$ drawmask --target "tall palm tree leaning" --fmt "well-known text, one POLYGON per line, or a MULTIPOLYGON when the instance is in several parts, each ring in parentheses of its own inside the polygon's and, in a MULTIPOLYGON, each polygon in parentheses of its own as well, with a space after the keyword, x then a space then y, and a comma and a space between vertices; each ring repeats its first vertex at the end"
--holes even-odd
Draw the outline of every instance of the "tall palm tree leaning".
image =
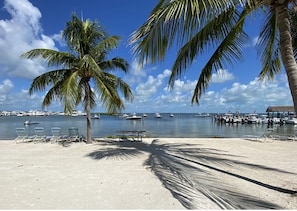
POLYGON ((110 51, 117 46, 119 40, 119 36, 108 36, 106 32, 99 25, 97 21, 93 22, 89 20, 84 21, 80 19, 73 13, 71 21, 67 22, 66 27, 63 31, 63 36, 71 52, 61 52, 49 49, 34 49, 22 54, 22 57, 30 59, 40 57, 46 60, 49 66, 57 67, 62 67, 61 69, 53 70, 45 73, 35 78, 32 83, 29 90, 30 95, 36 91, 44 91, 49 85, 53 85, 46 94, 42 104, 42 109, 49 105, 54 100, 59 100, 63 102, 64 106, 64 111, 68 113, 72 112, 78 104, 83 103, 87 116, 87 143, 91 143, 91 110, 96 104, 96 94, 99 94, 101 101, 109 113, 115 113, 124 108, 124 104, 118 92, 120 90, 126 100, 133 100, 133 95, 129 85, 119 78, 109 72, 114 69, 118 69, 128 72, 128 64, 124 59, 116 57, 107 61, 107 56, 110 51), (94 85, 93 89, 90 84, 94 85))
POLYGON ((199 99, 206 89, 211 79, 212 71, 217 71, 225 65, 229 65, 242 58, 242 51, 249 38, 245 32, 243 25, 247 21, 249 16, 253 16, 250 20, 257 18, 263 18, 264 22, 260 32, 257 47, 262 64, 262 69, 259 74, 259 78, 263 80, 264 78, 273 79, 274 75, 281 71, 281 60, 287 75, 295 110, 297 112, 297 68, 292 46, 292 34, 297 31, 291 29, 290 24, 295 21, 290 18, 292 17, 296 19, 294 8, 297 0, 190 0, 186 1, 182 0, 160 0, 152 11, 147 21, 132 34, 130 38, 130 43, 133 47, 134 55, 141 65, 148 63, 155 63, 163 60, 167 52, 173 45, 177 45, 180 49, 172 68, 172 72, 169 81, 170 88, 174 88, 174 82, 192 63, 201 54, 214 48, 211 55, 205 65, 201 70, 192 98, 192 103, 199 103, 199 99), (293 11, 294 15, 290 16, 290 10, 293 11))

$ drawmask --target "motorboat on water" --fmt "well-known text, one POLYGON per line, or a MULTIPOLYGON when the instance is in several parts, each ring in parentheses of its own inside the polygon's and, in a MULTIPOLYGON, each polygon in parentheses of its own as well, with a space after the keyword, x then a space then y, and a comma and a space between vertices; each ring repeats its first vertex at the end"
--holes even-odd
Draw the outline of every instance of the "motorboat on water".
POLYGON ((129 117, 129 115, 125 113, 126 114, 124 114, 119 117, 125 118, 129 117))
POLYGON ((222 117, 222 121, 227 123, 231 123, 234 115, 232 114, 234 113, 227 112, 229 113, 225 113, 222 117))
POLYGON ((78 116, 78 112, 77 111, 73 111, 71 114, 72 117, 77 117, 78 116))
POLYGON ((28 120, 24 122, 24 125, 28 125, 39 124, 39 122, 35 121, 30 121, 28 120))
POLYGON ((287 124, 292 124, 296 125, 297 123, 297 117, 293 117, 289 116, 290 117, 286 119, 283 121, 287 124))
POLYGON ((126 120, 138 120, 142 119, 142 116, 135 115, 137 114, 135 113, 131 114, 131 115, 126 117, 126 120))
POLYGON ((99 115, 97 114, 93 114, 95 115, 91 118, 94 119, 100 119, 100 113, 99 115))
POLYGON ((174 117, 174 113, 173 115, 171 112, 170 117, 174 117))
POLYGON ((211 117, 209 113, 197 113, 199 114, 194 114, 194 117, 199 117, 203 118, 207 117, 211 117))
POLYGON ((268 124, 269 123, 269 119, 268 115, 266 115, 262 114, 264 115, 260 115, 259 120, 258 122, 262 124, 268 124))
POLYGON ((161 114, 159 113, 155 113, 155 118, 162 118, 161 114))
POLYGON ((260 122, 259 121, 258 114, 254 113, 250 113, 252 114, 248 114, 246 119, 247 123, 252 124, 260 122))

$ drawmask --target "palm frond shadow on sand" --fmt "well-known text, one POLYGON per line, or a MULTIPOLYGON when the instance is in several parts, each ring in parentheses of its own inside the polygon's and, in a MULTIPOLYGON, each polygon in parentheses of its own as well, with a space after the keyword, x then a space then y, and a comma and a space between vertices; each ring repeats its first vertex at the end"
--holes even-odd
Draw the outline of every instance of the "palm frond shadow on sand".
POLYGON ((217 208, 226 209, 280 209, 283 208, 271 202, 258 199, 239 190, 232 184, 225 182, 221 176, 230 176, 234 178, 241 179, 271 190, 281 192, 285 194, 296 194, 296 191, 285 189, 261 182, 245 176, 229 172, 224 170, 224 166, 232 166, 232 168, 241 167, 250 168, 274 172, 291 173, 268 167, 237 161, 235 157, 223 151, 209 148, 203 148, 198 145, 188 144, 158 144, 158 140, 154 140, 150 145, 142 142, 136 142, 123 141, 125 142, 112 141, 101 143, 105 145, 111 145, 86 155, 96 159, 128 159, 137 157, 141 153, 149 153, 149 158, 145 161, 144 166, 151 170, 160 180, 163 184, 184 207, 190 209, 208 209, 207 204, 201 204, 206 199, 210 200, 217 208))

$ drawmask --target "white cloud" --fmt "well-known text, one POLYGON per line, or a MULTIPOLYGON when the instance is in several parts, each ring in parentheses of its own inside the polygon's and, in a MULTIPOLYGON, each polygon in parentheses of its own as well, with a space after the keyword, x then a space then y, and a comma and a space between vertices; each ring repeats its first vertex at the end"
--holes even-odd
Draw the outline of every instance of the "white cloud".
POLYGON ((0 83, 0 94, 9 94, 13 88, 13 84, 11 80, 7 79, 3 81, 1 85, 0 83))
POLYGON ((25 0, 5 0, 4 3, 4 9, 6 9, 8 13, 12 16, 12 18, 11 22, 21 23, 30 26, 30 28, 32 28, 34 33, 36 34, 39 32, 40 28, 39 19, 41 18, 41 14, 38 8, 34 7, 29 1, 25 0))
MULTIPOLYGON (((150 75, 145 82, 139 84, 136 89, 135 101, 127 106, 127 110, 133 112, 137 112, 135 109, 141 112, 195 112, 198 110, 212 112, 225 112, 229 110, 234 111, 238 110, 241 112, 254 112, 252 111, 265 112, 266 107, 273 105, 293 105, 289 89, 283 75, 279 76, 273 81, 268 81, 260 82, 257 77, 252 81, 246 84, 235 82, 230 87, 226 87, 221 90, 212 90, 211 84, 206 92, 201 97, 199 106, 191 106, 191 98, 197 81, 185 80, 176 80, 175 85, 173 90, 167 90, 168 77, 171 75, 169 70, 162 71, 162 73, 155 77, 150 75)), ((233 75, 227 71, 224 71, 225 78, 216 79, 216 82, 233 79, 233 75)))
POLYGON ((40 60, 35 60, 33 61, 19 58, 21 54, 29 50, 36 48, 43 48, 56 49, 54 40, 50 37, 43 34, 40 22, 41 14, 39 10, 26 0, 4 0, 4 9, 11 15, 11 19, 0 20, 0 73, 4 75, 25 78, 31 79, 45 72, 47 66, 40 60))
POLYGON ((160 74, 155 77, 151 76, 153 75, 148 76, 147 81, 143 83, 139 83, 136 88, 136 96, 140 96, 139 97, 143 102, 143 100, 147 100, 149 98, 153 95, 157 93, 159 93, 159 91, 163 90, 165 82, 165 80, 171 73, 171 71, 167 69, 160 74))
POLYGON ((59 34, 55 34, 50 37, 55 41, 59 43, 59 45, 65 47, 66 45, 66 43, 63 38, 62 33, 64 31, 61 30, 59 34))
POLYGON ((281 84, 281 80, 278 80, 266 82, 261 82, 256 78, 247 84, 242 84, 238 82, 232 84, 231 88, 226 88, 219 92, 208 91, 203 98, 202 102, 208 104, 213 108, 218 107, 224 108, 227 110, 239 110, 245 112, 251 112, 255 110, 262 112, 270 105, 292 105, 292 99, 288 87, 281 84))
POLYGON ((223 83, 227 81, 233 80, 234 79, 234 75, 227 70, 221 69, 216 72, 217 73, 212 74, 212 77, 211 82, 214 83, 223 83))
POLYGON ((171 76, 171 71, 166 68, 163 72, 154 77, 153 75, 148 76, 146 81, 138 84, 136 88, 135 99, 133 103, 130 107, 141 109, 149 109, 153 112, 157 112, 161 110, 167 110, 172 106, 172 112, 176 109, 176 105, 181 106, 190 106, 191 93, 195 86, 196 81, 182 80, 179 79, 175 81, 174 89, 170 90, 168 88, 168 81, 170 74, 171 76))
POLYGON ((131 65, 130 66, 129 74, 124 75, 123 80, 130 84, 136 84, 140 83, 143 79, 143 78, 147 77, 147 73, 151 71, 151 69, 140 69, 138 64, 137 61, 133 60, 131 65))
MULTIPOLYGON (((29 108, 34 104, 34 100, 32 100, 28 94, 28 90, 22 90, 18 93, 13 93, 13 91, 14 85, 12 81, 8 79, 5 79, 0 85, 0 106, 1 104, 0 110, 18 110, 22 109, 25 110, 29 108)), ((40 105, 39 103, 39 107, 40 109, 40 105)))
MULTIPOLYGON (((4 83, 3 81, 3 85, 0 85, 0 110, 20 110, 24 111, 35 110, 41 110, 41 107, 44 96, 37 93, 33 93, 32 95, 29 95, 29 91, 26 89, 21 89, 18 93, 14 93, 13 94, 12 89, 8 91, 10 83, 4 83), (2 93, 2 87, 5 87, 5 90, 7 90, 5 94, 2 93)), ((56 101, 52 103, 52 104, 47 110, 61 111, 64 109, 63 108, 60 103, 56 101)))
POLYGON ((0 83, 0 104, 5 104, 7 102, 8 98, 10 95, 13 88, 13 82, 8 79, 7 79, 3 81, 1 85, 0 83))
POLYGON ((136 95, 141 96, 143 97, 141 98, 148 98, 153 94, 157 92, 158 88, 155 83, 156 79, 154 78, 152 77, 154 76, 149 76, 146 82, 144 83, 140 83, 136 88, 136 95))

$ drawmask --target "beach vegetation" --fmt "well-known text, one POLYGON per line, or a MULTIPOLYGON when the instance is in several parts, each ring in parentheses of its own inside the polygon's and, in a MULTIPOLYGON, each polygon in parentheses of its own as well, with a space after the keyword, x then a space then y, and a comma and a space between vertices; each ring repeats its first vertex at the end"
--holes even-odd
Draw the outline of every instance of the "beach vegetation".
POLYGON ((119 92, 120 91, 125 99, 129 101, 133 101, 133 94, 128 84, 119 77, 113 74, 113 71, 120 70, 127 74, 129 65, 127 61, 119 57, 114 57, 110 59, 107 57, 112 50, 116 48, 120 40, 120 36, 110 36, 97 21, 85 20, 81 20, 74 13, 71 20, 67 22, 62 34, 69 50, 68 52, 63 52, 51 49, 33 49, 21 55, 26 59, 40 58, 45 59, 50 67, 59 68, 42 74, 34 79, 30 86, 29 93, 31 96, 34 92, 45 91, 47 87, 51 86, 44 97, 42 104, 42 108, 47 107, 54 100, 59 100, 64 104, 64 113, 72 113, 79 104, 82 103, 86 112, 87 126, 87 143, 91 143, 91 109, 95 107, 98 97, 108 113, 115 113, 121 111, 125 108, 123 101, 119 92))
POLYGON ((262 22, 262 26, 259 32, 258 40, 256 46, 262 65, 259 75, 259 80, 267 79, 272 80, 276 74, 280 73, 283 65, 286 72, 295 109, 297 112, 297 67, 295 58, 296 56, 296 34, 295 30, 296 14, 295 10, 297 2, 296 0, 207 0, 203 1, 197 0, 190 0, 186 1, 182 0, 160 0, 153 9, 144 24, 132 33, 130 40, 135 58, 141 66, 150 63, 162 62, 173 45, 179 48, 175 61, 171 69, 171 75, 169 79, 169 87, 173 89, 175 80, 181 77, 184 72, 188 69, 194 61, 199 60, 200 55, 209 55, 208 59, 200 71, 192 97, 192 104, 199 104, 200 97, 204 94, 210 83, 213 72, 223 69, 228 65, 232 66, 234 63, 243 59, 243 52, 247 45, 251 41, 246 31, 245 25, 252 21, 262 22))

